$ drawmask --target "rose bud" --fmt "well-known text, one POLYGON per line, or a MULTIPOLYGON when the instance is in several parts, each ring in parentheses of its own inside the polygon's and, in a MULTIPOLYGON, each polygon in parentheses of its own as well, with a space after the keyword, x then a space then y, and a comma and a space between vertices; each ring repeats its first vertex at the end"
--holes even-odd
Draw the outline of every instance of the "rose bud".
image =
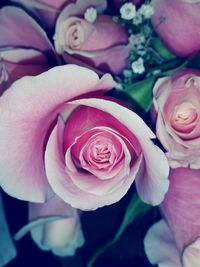
POLYGON ((159 79, 155 85, 153 90, 155 114, 153 115, 157 116, 156 123, 156 132, 158 138, 166 150, 167 157, 172 168, 183 167, 188 167, 196 169, 200 168, 200 149, 199 151, 200 137, 199 132, 200 122, 199 118, 200 114, 200 72, 198 71, 188 69, 179 72, 169 77, 159 79))
POLYGON ((124 196, 135 179, 138 193, 145 202, 157 205, 162 201, 168 188, 168 174, 169 168, 167 160, 164 154, 150 139, 156 138, 153 133, 137 114, 112 100, 104 99, 101 94, 115 87, 115 82, 109 74, 104 75, 100 80, 96 73, 88 69, 69 64, 69 65, 56 67, 35 77, 24 77, 13 84, 2 96, 0 100, 0 145, 1 149, 0 158, 0 184, 7 193, 17 198, 37 202, 43 202, 55 194, 72 206, 84 210, 90 210, 117 202, 124 196))
POLYGON ((55 26, 56 19, 59 14, 64 7, 71 3, 75 2, 76 0, 31 0, 10 0, 13 2, 21 5, 31 11, 35 14, 39 16, 43 23, 49 27, 52 28, 55 26))
POLYGON ((152 0, 152 5, 154 9, 154 14, 152 17, 152 23, 157 33, 162 40, 169 49, 177 55, 182 57, 190 55, 198 52, 200 48, 200 19, 199 15, 200 9, 200 0, 152 0))
POLYGON ((152 264, 158 264, 159 267, 199 267, 200 259, 200 201, 199 203, 200 195, 199 189, 200 185, 200 170, 194 170, 187 168, 179 168, 170 171, 170 187, 165 199, 161 206, 161 211, 164 217, 164 219, 153 225, 147 233, 144 241, 145 249, 148 258, 152 264))
POLYGON ((105 1, 100 1, 89 0, 85 2, 77 1, 77 3, 68 5, 60 14, 57 21, 54 38, 55 48, 58 54, 61 54, 66 62, 74 63, 92 68, 93 68, 100 73, 111 72, 115 74, 121 73, 123 69, 127 67, 129 54, 132 46, 128 42, 128 31, 122 26, 112 21, 112 17, 108 15, 101 15, 97 13, 101 7, 101 9, 106 8, 105 1))
POLYGON ((0 43, 0 94, 12 84, 16 80, 26 75, 36 75, 47 70, 51 66, 56 63, 56 58, 54 50, 44 31, 40 27, 30 16, 21 9, 9 6, 4 8, 0 9, 0 30, 1 34, 0 43), (11 29, 16 34, 10 34, 11 29))
POLYGON ((18 240, 23 237, 26 233, 30 231, 32 238, 39 248, 43 250, 51 250, 54 255, 61 256, 73 256, 75 253, 77 248, 81 247, 84 243, 84 237, 81 229, 81 225, 78 211, 60 199, 59 197, 55 196, 45 203, 41 204, 29 203, 29 224, 25 225, 15 236, 15 239, 18 240))

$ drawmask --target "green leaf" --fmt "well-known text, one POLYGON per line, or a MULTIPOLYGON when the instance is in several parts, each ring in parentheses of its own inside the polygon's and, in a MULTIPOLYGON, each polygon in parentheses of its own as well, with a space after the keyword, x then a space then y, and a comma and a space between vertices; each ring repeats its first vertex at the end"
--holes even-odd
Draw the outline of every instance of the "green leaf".
POLYGON ((152 93, 152 89, 155 82, 158 76, 153 76, 144 80, 134 83, 126 88, 124 91, 127 95, 136 101, 142 109, 146 112, 148 111, 152 103, 152 97, 153 99, 152 93))
MULTIPOLYGON (((146 112, 150 109, 152 102, 153 95, 152 94, 152 90, 155 83, 157 79, 162 77, 171 75, 175 72, 180 70, 187 66, 193 59, 192 58, 184 61, 185 62, 181 61, 181 64, 172 69, 168 69, 159 74, 152 76, 140 81, 134 83, 126 87, 124 91, 127 95, 135 101, 136 101, 139 106, 146 112)), ((173 62, 167 62, 164 64, 162 64, 162 68, 173 65, 174 63, 176 66, 177 61, 173 62)))
POLYGON ((135 220, 138 215, 141 215, 145 213, 150 209, 152 208, 152 207, 142 202, 139 198, 137 194, 134 194, 126 209, 124 217, 120 226, 118 230, 113 239, 109 241, 98 249, 94 255, 92 256, 87 265, 87 267, 92 267, 99 256, 105 252, 108 248, 116 243, 120 238, 123 234, 126 228, 135 220))
POLYGON ((170 60, 176 58, 176 55, 175 55, 168 50, 160 39, 156 37, 155 37, 153 38, 152 38, 150 42, 150 46, 156 51, 157 51, 162 58, 166 60, 170 60))

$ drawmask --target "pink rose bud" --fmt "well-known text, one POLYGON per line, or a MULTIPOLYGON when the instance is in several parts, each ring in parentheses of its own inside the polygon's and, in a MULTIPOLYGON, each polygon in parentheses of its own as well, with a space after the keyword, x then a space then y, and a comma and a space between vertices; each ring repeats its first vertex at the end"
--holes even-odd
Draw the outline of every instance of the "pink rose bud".
POLYGON ((184 57, 196 53, 200 50, 200 15, 199 17, 200 9, 200 0, 152 0, 152 5, 154 8, 154 14, 152 18, 152 22, 156 31, 159 36, 170 50, 179 56, 184 57))
POLYGON ((196 169, 200 169, 200 153, 199 146, 200 140, 199 135, 200 119, 199 121, 200 111, 199 109, 200 105, 200 71, 188 70, 181 71, 169 77, 159 79, 155 85, 153 90, 155 114, 157 116, 156 125, 156 132, 159 139, 166 150, 166 154, 172 168, 183 167, 188 167, 196 169))
POLYGON ((20 230, 14 237, 18 240, 23 236, 30 231, 33 241, 38 245, 40 249, 45 250, 51 250, 54 255, 61 256, 73 256, 75 253, 77 248, 81 247, 84 243, 84 237, 82 232, 80 220, 79 216, 78 211, 60 199, 59 197, 55 196, 43 204, 39 204, 29 203, 29 223, 20 230))
POLYGON ((36 77, 24 77, 13 84, 1 97, 0 123, 1 127, 0 136, 0 184, 5 191, 15 197, 33 202, 43 202, 55 194, 74 207, 84 210, 90 210, 117 202, 124 196, 135 179, 138 193, 145 202, 157 205, 162 201, 168 188, 168 174, 169 168, 167 160, 163 152, 150 140, 156 137, 141 118, 134 112, 111 100, 103 99, 102 93, 113 88, 115 83, 110 75, 106 74, 100 80, 96 73, 88 69, 69 64, 69 65, 56 67, 36 77))
POLYGON ((0 39, 0 94, 12 84, 16 80, 26 75, 36 75, 48 69, 50 64, 48 60, 49 59, 54 63, 56 63, 56 57, 52 46, 45 33, 35 21, 22 10, 18 8, 12 7, 5 7, 0 10, 0 30, 1 34, 0 39), (11 34, 11 29, 14 34, 11 34))
POLYGON ((128 43, 128 34, 126 29, 120 25, 112 21, 112 17, 107 15, 99 15, 98 10, 106 7, 105 1, 99 1, 89 0, 83 3, 79 1, 75 4, 68 5, 60 14, 57 21, 54 38, 55 48, 59 55, 60 53, 66 62, 75 63, 85 66, 88 66, 97 70, 101 73, 104 72, 111 72, 115 74, 121 73, 123 69, 127 67, 128 63, 128 59, 131 47, 128 43))
POLYGON ((75 2, 77 0, 11 0, 12 2, 20 4, 26 8, 37 14, 42 19, 43 23, 47 25, 48 27, 53 28, 55 25, 56 19, 59 14, 64 7, 71 3, 75 2))
POLYGON ((195 170, 184 168, 179 168, 170 171, 170 187, 165 199, 160 208, 165 219, 160 221, 150 228, 144 241, 146 254, 152 264, 156 264, 160 267, 164 266, 169 267, 199 267, 200 259, 200 200, 200 194, 199 190, 200 184, 200 170, 195 170))

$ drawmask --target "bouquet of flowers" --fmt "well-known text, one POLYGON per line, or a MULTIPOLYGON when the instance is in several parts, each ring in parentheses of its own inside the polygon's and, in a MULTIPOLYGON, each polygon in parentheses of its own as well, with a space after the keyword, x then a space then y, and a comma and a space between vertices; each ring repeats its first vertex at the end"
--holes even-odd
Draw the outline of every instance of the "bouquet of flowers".
POLYGON ((0 266, 31 266, 39 263, 38 255, 46 265, 68 267, 126 266, 149 267, 155 265, 162 267, 200 267, 200 143, 200 79, 200 0, 11 0, 0 3, 0 193, 0 266))

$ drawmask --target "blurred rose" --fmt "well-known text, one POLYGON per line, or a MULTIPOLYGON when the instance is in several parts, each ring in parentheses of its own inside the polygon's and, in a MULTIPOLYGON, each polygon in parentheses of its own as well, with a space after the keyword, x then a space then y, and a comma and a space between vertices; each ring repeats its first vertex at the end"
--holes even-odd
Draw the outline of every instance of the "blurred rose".
POLYGON ((94 71, 73 65, 67 65, 54 68, 36 77, 26 77, 19 80, 3 94, 0 100, 0 145, 1 149, 0 158, 0 184, 6 192, 18 198, 35 202, 42 202, 55 194, 74 207, 85 210, 89 210, 111 204, 121 199, 126 193, 135 179, 138 192, 143 200, 154 205, 159 204, 163 199, 168 187, 168 164, 163 152, 150 140, 156 137, 139 116, 128 109, 110 100, 100 98, 102 93, 114 87, 115 83, 109 74, 105 75, 100 79, 94 71))
POLYGON ((159 267, 199 267, 200 259, 200 200, 200 194, 199 190, 200 184, 200 171, 184 168, 179 168, 171 171, 170 176, 170 188, 163 203, 161 205, 161 210, 166 221, 162 220, 154 225, 148 232, 144 242, 147 255, 152 264, 158 264, 159 267))
POLYGON ((154 106, 157 113, 156 130, 158 138, 167 151, 167 156, 172 168, 183 167, 190 167, 196 169, 200 168, 200 152, 199 148, 200 142, 200 134, 199 130, 200 126, 200 122, 199 118, 200 114, 200 72, 198 71, 188 69, 177 73, 169 77, 162 78, 158 80, 153 89, 154 101, 154 106))
POLYGON ((155 10, 154 16, 152 18, 152 22, 154 26, 156 31, 160 37, 169 49, 179 56, 187 56, 197 52, 200 50, 200 15, 199 17, 200 9, 200 1, 198 0, 152 0, 152 5, 155 10), (159 20, 163 20, 162 24, 159 20))
POLYGON ((7 88, 16 80, 26 75, 36 75, 42 72, 47 70, 51 65, 55 64, 56 60, 54 50, 45 33, 35 21, 30 17, 22 10, 18 8, 12 7, 5 7, 0 10, 0 30, 1 34, 0 39, 0 94, 7 88), (11 28, 13 33, 11 35, 11 28))
POLYGON ((61 13, 57 20, 55 34, 54 38, 56 51, 61 54, 66 62, 76 63, 80 65, 92 67, 102 72, 111 72, 115 74, 121 73, 123 69, 127 67, 128 63, 128 58, 131 48, 128 42, 128 34, 126 29, 120 25, 112 21, 112 17, 107 15, 101 15, 97 14, 95 19, 95 11, 106 7, 106 1, 98 1, 90 0, 84 1, 78 0, 76 4, 68 5, 61 13), (93 7, 88 14, 87 21, 84 16, 86 9, 93 7), (89 22, 90 19, 95 21, 89 22))
POLYGON ((131 2, 135 5, 141 4, 143 1, 144 0, 126 0, 128 1, 120 0, 112 0, 114 1, 114 5, 118 8, 123 4, 127 2, 131 2))
POLYGON ((79 217, 78 211, 63 201, 58 197, 55 196, 47 202, 43 204, 39 204, 29 203, 29 224, 25 226, 16 234, 15 238, 18 240, 25 234, 30 231, 32 237, 36 244, 43 250, 51 250, 55 255, 60 256, 73 256, 75 253, 77 248, 81 247, 84 243, 84 237, 81 229, 81 225, 79 217))
POLYGON ((13 2, 20 4, 25 7, 31 10, 36 12, 41 18, 42 20, 48 27, 53 28, 55 25, 56 19, 59 14, 63 8, 67 5, 76 1, 77 0, 10 0, 13 2))

